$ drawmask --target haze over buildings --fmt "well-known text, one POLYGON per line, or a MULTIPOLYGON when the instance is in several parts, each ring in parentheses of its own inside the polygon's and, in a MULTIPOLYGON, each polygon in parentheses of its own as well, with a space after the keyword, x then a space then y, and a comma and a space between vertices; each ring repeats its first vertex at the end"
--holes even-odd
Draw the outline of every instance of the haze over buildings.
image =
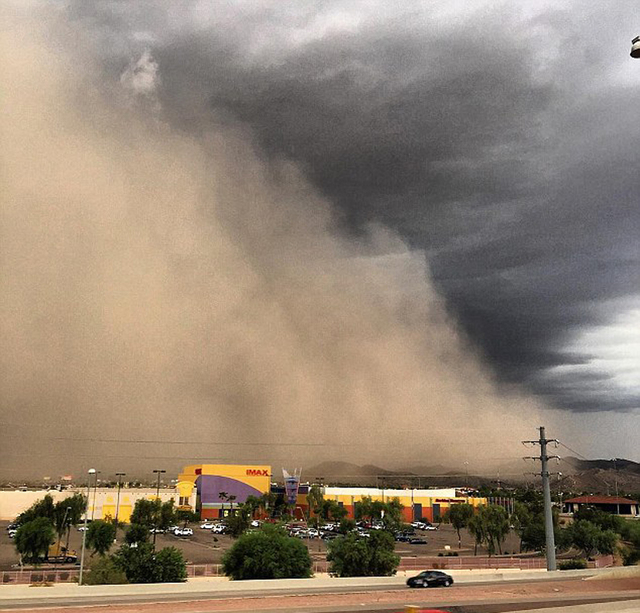
POLYGON ((522 455, 519 439, 535 437, 538 424, 588 456, 639 458, 638 246, 640 177, 637 172, 639 66, 627 59, 632 2, 606 2, 578 11, 573 1, 522 9, 518 3, 402 3, 230 2, 109 2, 3 3, 3 79, 8 86, 1 120, 3 177, 0 265, 1 476, 81 471, 98 463, 106 471, 177 467, 188 462, 237 462, 294 465, 337 459, 395 467, 423 462, 482 465, 522 455))

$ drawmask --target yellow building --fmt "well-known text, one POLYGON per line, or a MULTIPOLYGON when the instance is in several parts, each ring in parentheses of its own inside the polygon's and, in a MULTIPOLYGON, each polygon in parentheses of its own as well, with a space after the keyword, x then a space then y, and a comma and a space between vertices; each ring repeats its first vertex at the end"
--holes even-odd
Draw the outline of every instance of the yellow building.
POLYGON ((356 503, 361 501, 363 497, 367 497, 384 502, 397 498, 403 506, 404 521, 410 522, 425 518, 431 521, 438 521, 452 505, 466 503, 475 507, 487 504, 486 498, 474 498, 463 496, 458 496, 455 488, 435 489, 389 489, 354 487, 324 487, 324 498, 334 500, 348 510, 348 517, 354 518, 354 507, 356 503))

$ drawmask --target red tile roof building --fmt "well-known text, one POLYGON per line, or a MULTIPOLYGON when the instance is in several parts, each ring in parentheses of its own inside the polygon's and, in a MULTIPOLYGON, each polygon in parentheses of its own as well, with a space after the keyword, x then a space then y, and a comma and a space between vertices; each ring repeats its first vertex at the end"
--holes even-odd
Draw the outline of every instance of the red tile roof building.
POLYGON ((564 510, 568 513, 574 513, 582 507, 586 506, 595 508, 606 512, 625 516, 636 517, 640 515, 640 504, 636 501, 628 498, 612 496, 590 495, 586 495, 564 500, 564 510))

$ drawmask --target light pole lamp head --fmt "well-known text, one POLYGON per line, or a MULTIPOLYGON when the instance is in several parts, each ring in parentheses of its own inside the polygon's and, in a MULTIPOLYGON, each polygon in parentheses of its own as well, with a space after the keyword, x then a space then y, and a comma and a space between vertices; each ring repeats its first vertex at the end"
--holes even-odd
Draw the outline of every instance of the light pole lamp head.
POLYGON ((636 58, 636 59, 640 58, 640 36, 636 36, 632 41, 632 45, 631 52, 630 54, 632 58, 636 58))

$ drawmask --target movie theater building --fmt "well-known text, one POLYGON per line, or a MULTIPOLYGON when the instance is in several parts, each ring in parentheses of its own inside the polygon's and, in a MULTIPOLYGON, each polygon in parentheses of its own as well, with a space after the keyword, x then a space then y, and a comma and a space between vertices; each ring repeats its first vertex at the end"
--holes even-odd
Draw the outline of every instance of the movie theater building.
POLYGON ((177 488, 179 496, 177 503, 179 508, 191 505, 192 495, 196 491, 195 502, 195 511, 200 513, 201 519, 208 519, 219 518, 228 512, 232 506, 245 502, 249 496, 259 497, 271 490, 271 467, 266 465, 234 465, 212 464, 199 464, 185 467, 178 478, 177 488))

